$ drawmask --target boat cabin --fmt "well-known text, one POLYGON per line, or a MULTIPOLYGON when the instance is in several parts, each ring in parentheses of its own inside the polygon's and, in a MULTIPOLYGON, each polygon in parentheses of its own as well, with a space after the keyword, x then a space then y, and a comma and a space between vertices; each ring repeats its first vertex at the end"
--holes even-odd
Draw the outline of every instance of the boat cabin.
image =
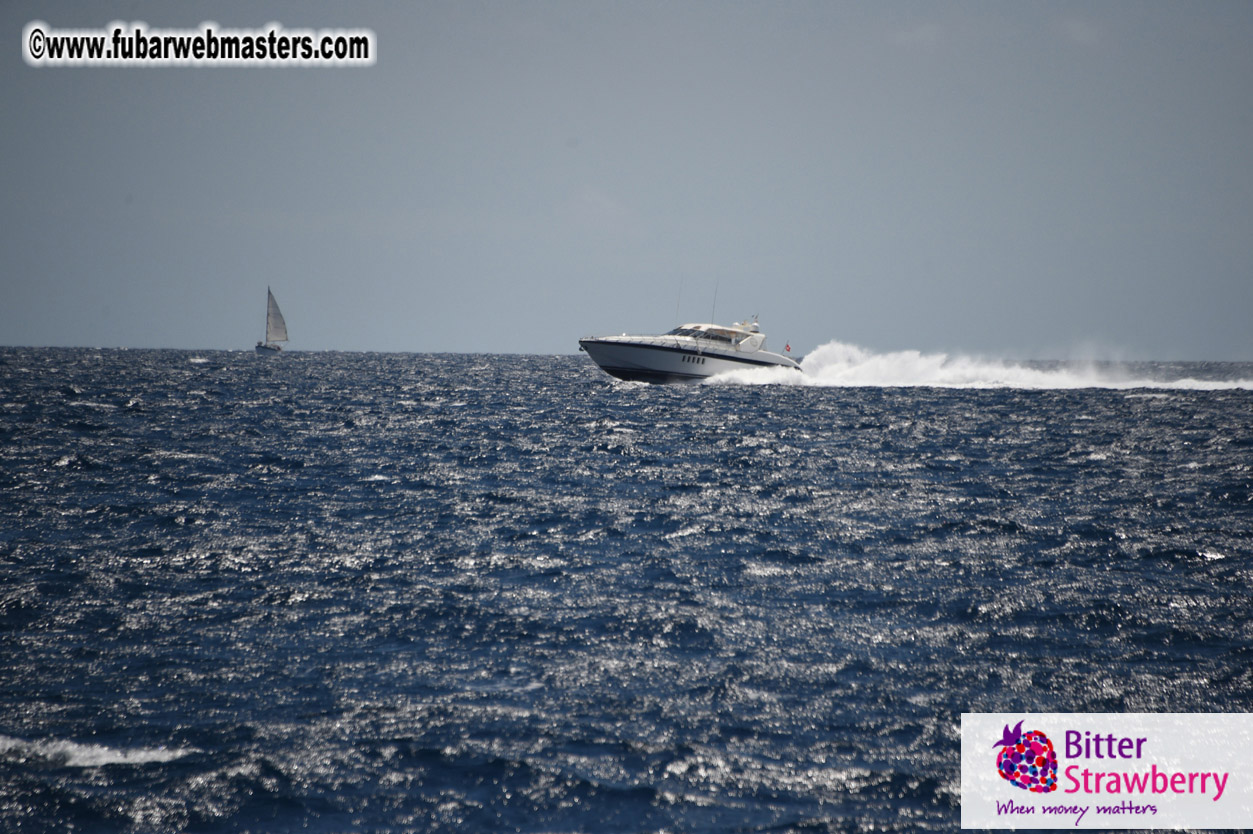
POLYGON ((756 321, 735 324, 731 327, 711 324, 685 324, 670 331, 666 335, 688 337, 716 342, 752 351, 765 345, 756 321))

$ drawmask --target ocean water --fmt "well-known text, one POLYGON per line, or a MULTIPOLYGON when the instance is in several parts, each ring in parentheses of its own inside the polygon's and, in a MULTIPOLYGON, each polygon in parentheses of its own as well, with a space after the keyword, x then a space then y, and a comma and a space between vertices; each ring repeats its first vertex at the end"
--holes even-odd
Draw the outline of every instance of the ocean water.
POLYGON ((953 831, 959 827, 959 715, 965 711, 1251 711, 1253 703, 1253 366, 1012 363, 910 353, 876 354, 833 342, 805 358, 806 374, 737 376, 698 386, 657 387, 612 381, 582 356, 403 355, 28 349, 0 349, 0 828, 24 832, 520 831, 545 832, 953 831))

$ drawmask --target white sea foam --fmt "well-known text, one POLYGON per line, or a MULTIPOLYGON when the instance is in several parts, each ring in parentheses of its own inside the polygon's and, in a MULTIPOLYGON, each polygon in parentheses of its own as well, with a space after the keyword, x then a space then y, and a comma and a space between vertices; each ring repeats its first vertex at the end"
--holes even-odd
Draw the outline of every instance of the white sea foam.
POLYGON ((801 363, 803 374, 780 368, 738 371, 719 375, 711 381, 745 384, 779 384, 825 387, 903 387, 1061 389, 1101 388, 1118 389, 1183 389, 1194 390, 1253 389, 1253 379, 1220 380, 1153 378, 1127 364, 1070 362, 1051 365, 907 350, 877 353, 855 345, 833 341, 819 347, 805 356, 801 363))
POLYGON ((113 748, 102 745, 86 744, 63 740, 32 741, 0 735, 0 758, 38 759, 69 767, 97 767, 116 764, 134 765, 175 760, 194 751, 188 749, 163 747, 123 749, 113 748))

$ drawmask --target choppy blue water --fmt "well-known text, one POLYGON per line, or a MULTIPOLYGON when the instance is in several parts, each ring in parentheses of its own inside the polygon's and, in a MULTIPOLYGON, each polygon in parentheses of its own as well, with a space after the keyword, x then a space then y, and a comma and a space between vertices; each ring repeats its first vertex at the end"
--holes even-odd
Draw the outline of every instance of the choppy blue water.
POLYGON ((1022 366, 900 355, 870 356, 831 346, 788 383, 655 387, 614 382, 583 357, 233 353, 0 349, 0 816, 7 830, 116 832, 449 831, 818 831, 958 829, 958 718, 963 711, 1247 711, 1253 708, 1253 369, 1248 366, 1022 366))

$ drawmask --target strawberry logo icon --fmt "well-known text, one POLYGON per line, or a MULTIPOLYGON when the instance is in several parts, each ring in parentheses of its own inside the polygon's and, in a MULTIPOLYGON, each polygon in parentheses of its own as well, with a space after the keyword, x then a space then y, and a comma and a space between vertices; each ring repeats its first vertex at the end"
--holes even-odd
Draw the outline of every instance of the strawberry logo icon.
POLYGON ((1012 730, 1005 724, 1002 739, 993 745, 1001 748, 997 755, 996 766, 1000 776, 1019 788, 1036 793, 1047 793, 1057 789, 1057 758, 1052 741, 1043 733, 1037 730, 1022 732, 1023 721, 1020 721, 1012 730))

